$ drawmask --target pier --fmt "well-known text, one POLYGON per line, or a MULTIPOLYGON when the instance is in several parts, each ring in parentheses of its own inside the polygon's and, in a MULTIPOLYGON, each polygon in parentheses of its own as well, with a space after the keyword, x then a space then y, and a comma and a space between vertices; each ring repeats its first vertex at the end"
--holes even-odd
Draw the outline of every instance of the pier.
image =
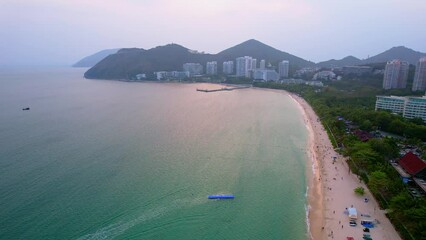
POLYGON ((197 87, 196 91, 205 92, 207 93, 210 92, 226 91, 230 91, 240 89, 251 88, 248 86, 242 86, 240 87, 232 87, 230 88, 226 87, 218 89, 211 89, 213 90, 205 89, 198 89, 197 87))

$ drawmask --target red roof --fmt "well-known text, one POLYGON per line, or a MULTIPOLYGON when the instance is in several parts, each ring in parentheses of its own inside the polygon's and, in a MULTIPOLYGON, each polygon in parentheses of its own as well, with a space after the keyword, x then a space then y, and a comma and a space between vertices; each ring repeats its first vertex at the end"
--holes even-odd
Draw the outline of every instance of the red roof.
POLYGON ((402 157, 399 161, 399 163, 406 172, 412 175, 414 175, 416 174, 425 168, 426 168, 426 163, 419 158, 411 152, 408 152, 407 154, 402 157))

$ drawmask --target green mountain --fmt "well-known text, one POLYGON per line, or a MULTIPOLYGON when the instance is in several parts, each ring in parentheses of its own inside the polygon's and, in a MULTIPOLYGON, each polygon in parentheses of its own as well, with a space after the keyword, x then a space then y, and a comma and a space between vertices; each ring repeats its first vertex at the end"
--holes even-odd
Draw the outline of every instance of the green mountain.
POLYGON ((259 60, 264 59, 271 63, 275 63, 281 60, 289 60, 291 69, 294 66, 300 67, 313 66, 314 63, 281 51, 264 44, 258 41, 252 39, 225 50, 216 54, 206 54, 195 51, 176 44, 170 44, 146 50, 136 49, 123 49, 114 54, 110 55, 88 70, 85 74, 85 78, 104 79, 129 79, 140 73, 151 73, 157 71, 172 71, 174 70, 181 71, 184 63, 192 62, 201 64, 205 67, 206 62, 211 61, 218 61, 218 72, 222 71, 222 62, 231 60, 235 61, 236 57, 247 56, 251 56, 259 60))
POLYGON ((406 61, 407 61, 411 64, 416 65, 419 59, 422 57, 426 56, 426 53, 419 52, 403 46, 397 46, 399 47, 394 47, 384 52, 364 60, 363 59, 363 64, 369 63, 373 63, 386 62, 395 59, 400 59, 406 61))
POLYGON ((332 59, 327 61, 317 63, 316 66, 321 67, 329 68, 336 67, 350 66, 362 64, 362 60, 359 59, 353 56, 348 56, 339 60, 332 59))
POLYGON ((220 61, 234 60, 238 57, 245 56, 250 56, 257 59, 258 62, 263 59, 275 65, 280 61, 284 60, 288 60, 291 66, 296 66, 299 68, 301 67, 314 66, 314 63, 274 48, 254 39, 249 40, 237 45, 220 52, 217 55, 220 61))
POLYGON ((107 50, 103 50, 91 55, 84 58, 72 65, 72 67, 91 67, 95 65, 103 59, 108 56, 108 55, 117 53, 120 50, 118 49, 105 49, 107 50))

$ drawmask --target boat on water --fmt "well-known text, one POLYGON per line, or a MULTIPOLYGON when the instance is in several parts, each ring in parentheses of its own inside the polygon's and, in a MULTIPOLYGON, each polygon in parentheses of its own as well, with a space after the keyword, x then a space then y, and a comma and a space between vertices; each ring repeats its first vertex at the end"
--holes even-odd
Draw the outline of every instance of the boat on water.
POLYGON ((220 194, 222 195, 210 195, 209 194, 208 199, 233 199, 235 198, 234 195, 224 195, 220 194))
POLYGON ((30 110, 30 109, 31 108, 27 107, 22 109, 23 111, 30 110))

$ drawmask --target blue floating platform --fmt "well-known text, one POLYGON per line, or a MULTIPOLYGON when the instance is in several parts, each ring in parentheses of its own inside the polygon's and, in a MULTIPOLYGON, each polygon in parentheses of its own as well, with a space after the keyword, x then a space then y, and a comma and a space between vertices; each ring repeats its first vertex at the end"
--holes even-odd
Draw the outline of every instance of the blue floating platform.
POLYGON ((234 195, 210 195, 209 194, 208 199, 233 199, 235 198, 234 195))

